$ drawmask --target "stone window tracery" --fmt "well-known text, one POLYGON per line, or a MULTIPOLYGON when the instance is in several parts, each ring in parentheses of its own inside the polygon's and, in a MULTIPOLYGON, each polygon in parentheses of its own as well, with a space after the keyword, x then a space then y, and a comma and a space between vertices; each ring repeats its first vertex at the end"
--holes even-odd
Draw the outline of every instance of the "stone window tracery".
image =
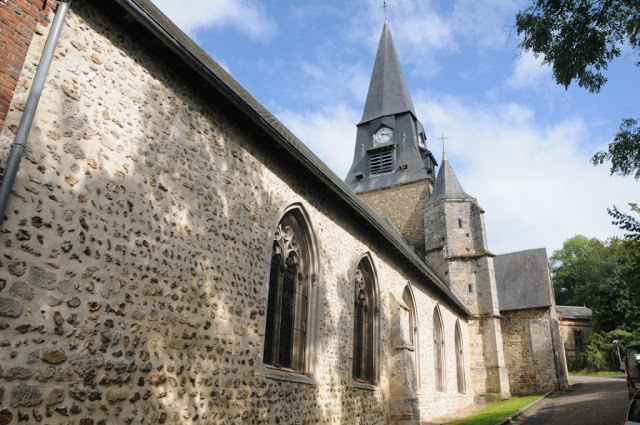
POLYGON ((373 270, 369 260, 366 256, 360 262, 356 270, 355 279, 354 309, 355 313, 353 344, 353 377, 354 381, 367 384, 377 384, 377 323, 379 312, 377 301, 376 285, 373 270))
POLYGON ((312 269, 312 250, 309 230, 304 219, 298 210, 293 209, 285 214, 278 225, 274 235, 268 293, 263 359, 265 364, 275 368, 304 373, 306 364, 305 351, 307 340, 307 320, 309 305, 309 293, 316 277, 312 269))

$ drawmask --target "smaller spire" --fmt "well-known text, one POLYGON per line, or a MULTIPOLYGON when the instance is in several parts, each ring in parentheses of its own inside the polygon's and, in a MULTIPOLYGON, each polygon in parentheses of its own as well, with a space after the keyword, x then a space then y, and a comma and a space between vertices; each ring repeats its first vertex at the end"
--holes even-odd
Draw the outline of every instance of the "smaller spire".
POLYGON ((445 199, 475 199, 464 191, 446 157, 446 153, 443 148, 443 158, 433 190, 426 205, 434 204, 439 201, 445 199))

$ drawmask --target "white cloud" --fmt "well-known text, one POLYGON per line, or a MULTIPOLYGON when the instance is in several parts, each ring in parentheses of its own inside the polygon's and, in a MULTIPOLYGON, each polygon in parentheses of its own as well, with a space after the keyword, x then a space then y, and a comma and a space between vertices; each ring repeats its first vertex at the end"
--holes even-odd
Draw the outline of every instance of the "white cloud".
POLYGON ((518 10, 526 7, 522 2, 498 0, 455 0, 452 17, 452 26, 456 32, 456 36, 465 38, 482 47, 497 49, 503 48, 509 40, 511 34, 510 27, 515 24, 515 16, 518 10))
MULTIPOLYGON (((484 209, 490 248, 497 253, 547 246, 549 256, 553 250, 559 249, 564 241, 576 234, 605 238, 619 233, 605 210, 615 204, 624 206, 629 200, 629 194, 637 192, 638 184, 631 179, 609 177, 607 167, 595 167, 589 163, 588 156, 581 152, 580 143, 588 137, 588 126, 580 119, 564 121, 548 127, 539 126, 531 109, 515 104, 466 104, 450 97, 438 102, 429 101, 430 97, 422 93, 414 98, 418 114, 427 119, 422 121, 430 134, 444 133, 447 138, 447 155, 465 190, 477 199, 484 209)), ((434 143, 432 136, 430 150, 440 152, 440 143, 434 143)))
POLYGON ((254 0, 185 0, 181 1, 165 0, 152 0, 155 5, 186 33, 193 37, 196 30, 203 28, 226 26, 235 28, 237 31, 257 40, 269 40, 275 35, 277 27, 275 21, 268 16, 263 5, 254 0))
MULTIPOLYGON (((490 247, 495 254, 546 246, 549 255, 576 233, 603 239, 615 234, 621 234, 612 224, 605 208, 615 205, 625 207, 631 193, 637 192, 638 183, 630 179, 609 177, 607 167, 593 167, 579 145, 590 135, 586 123, 579 119, 568 120, 546 127, 537 124, 534 110, 517 103, 466 103, 456 98, 422 92, 414 94, 414 103, 429 135, 429 147, 440 161, 441 142, 436 139, 443 132, 446 138, 448 158, 465 190, 477 199, 486 212, 485 217, 490 247)), ((361 112, 343 103, 324 107, 317 112, 281 110, 276 115, 340 177, 344 177, 350 167, 356 131, 355 125, 361 112)))
POLYGON ((319 111, 314 112, 286 110, 281 110, 275 114, 294 134, 341 178, 346 176, 352 161, 352 152, 355 144, 356 128, 355 123, 359 120, 361 113, 343 104, 337 104, 326 107, 319 111))
MULTIPOLYGON (((404 49, 414 55, 427 53, 436 50, 455 47, 454 32, 451 21, 438 15, 431 6, 430 2, 411 0, 396 0, 389 1, 388 20, 396 47, 404 49)), ((379 41, 379 31, 372 32, 371 28, 382 28, 383 18, 380 2, 376 0, 369 0, 365 15, 360 14, 353 18, 354 25, 350 28, 352 38, 366 41, 369 46, 377 46, 379 41)), ((401 52, 399 56, 404 56, 401 52)))
POLYGON ((526 52, 514 60, 513 72, 507 83, 508 86, 515 89, 530 89, 538 85, 542 82, 549 79, 551 72, 549 65, 543 63, 544 58, 540 56, 536 58, 532 52, 526 52))
MULTIPOLYGON (((442 70, 442 64, 437 57, 441 53, 449 54, 456 53, 469 46, 475 50, 500 50, 510 43, 512 35, 509 28, 515 23, 515 15, 522 6, 523 1, 485 0, 453 0, 449 2, 418 0, 389 0, 388 20, 399 55, 405 67, 405 72, 429 78, 442 70)), ((366 10, 354 16, 348 37, 350 41, 363 42, 372 49, 379 43, 379 32, 370 30, 374 28, 381 28, 383 19, 380 2, 376 0, 368 0, 366 10)))

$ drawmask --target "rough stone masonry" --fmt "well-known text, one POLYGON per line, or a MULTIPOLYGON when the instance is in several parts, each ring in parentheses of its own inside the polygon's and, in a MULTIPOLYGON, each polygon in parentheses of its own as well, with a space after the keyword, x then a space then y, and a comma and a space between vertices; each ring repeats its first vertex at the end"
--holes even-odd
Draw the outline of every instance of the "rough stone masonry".
MULTIPOLYGON (((466 315, 388 243, 365 228, 360 218, 303 177, 309 174, 223 101, 204 95, 190 79, 156 58, 153 50, 144 48, 110 7, 77 0, 69 14, 50 71, 0 235, 0 424, 27 423, 101 424, 136 423, 295 424, 388 423, 392 356, 390 308, 411 284, 419 313, 419 407, 422 420, 444 414, 473 402, 473 391, 457 391, 453 337, 456 322, 462 329, 468 359, 466 315), (267 376, 261 361, 272 233, 283 209, 297 202, 307 211, 318 243, 320 263, 318 314, 309 326, 317 330, 309 384, 267 376), (380 297, 380 379, 374 389, 359 388, 351 383, 352 271, 364 253, 370 253, 376 268, 380 297), (446 344, 446 390, 434 391, 432 314, 437 305, 441 310, 446 344)), ((37 25, 18 79, 0 136, 0 158, 7 157, 48 30, 37 25)), ((10 0, 0 5, 1 16, 13 20, 22 15, 14 8, 37 4, 26 0, 10 0)), ((37 13, 52 17, 49 5, 37 13)))

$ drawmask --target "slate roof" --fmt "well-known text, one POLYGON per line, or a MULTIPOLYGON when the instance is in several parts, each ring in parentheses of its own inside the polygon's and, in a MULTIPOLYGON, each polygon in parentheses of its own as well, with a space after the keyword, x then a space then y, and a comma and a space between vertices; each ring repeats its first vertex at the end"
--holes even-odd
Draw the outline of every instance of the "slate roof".
POLYGON ((430 205, 444 199, 475 199, 464 191, 461 185, 447 159, 446 153, 443 153, 443 158, 436 180, 433 190, 426 205, 430 205))
POLYGON ((217 102, 243 114, 243 123, 254 125, 263 133, 260 143, 268 143, 275 154, 291 157, 291 166, 299 167, 305 176, 316 183, 317 190, 328 194, 344 213, 355 216, 358 221, 372 231, 371 235, 385 240, 389 249, 403 257, 408 268, 422 274, 444 298, 450 306, 470 316, 471 312, 464 304, 447 286, 430 265, 417 256, 395 229, 391 227, 369 206, 363 201, 290 131, 203 50, 171 21, 149 0, 115 0, 115 2, 95 2, 95 6, 100 8, 104 13, 119 18, 138 41, 151 54, 199 86, 202 93, 215 92, 217 102))
POLYGON ((564 320, 586 320, 590 321, 592 318, 592 310, 584 306, 563 306, 557 305, 556 308, 564 320))
POLYGON ((385 20, 381 36, 362 118, 359 124, 371 121, 379 117, 407 112, 411 112, 416 118, 415 111, 390 31, 388 24, 385 20))
POLYGON ((553 306, 553 296, 549 272, 546 248, 540 248, 499 255, 494 258, 495 277, 497 285, 500 311, 506 311, 553 306))

